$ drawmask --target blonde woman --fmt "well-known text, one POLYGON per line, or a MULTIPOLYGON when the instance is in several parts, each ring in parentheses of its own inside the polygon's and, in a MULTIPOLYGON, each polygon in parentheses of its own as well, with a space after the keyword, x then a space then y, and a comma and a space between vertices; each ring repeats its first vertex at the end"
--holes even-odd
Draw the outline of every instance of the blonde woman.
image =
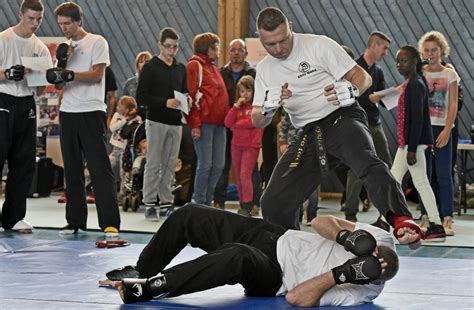
MULTIPOLYGON (((429 89, 429 111, 433 131, 434 143, 434 154, 433 161, 436 172, 436 180, 432 180, 433 190, 437 198, 439 212, 447 236, 454 236, 454 230, 452 225, 453 205, 453 181, 451 172, 452 158, 452 135, 451 133, 457 112, 458 84, 460 79, 457 73, 452 69, 442 65, 443 60, 449 55, 449 45, 443 34, 437 31, 432 31, 423 35, 419 41, 418 46, 423 58, 427 63, 423 68, 424 75, 427 81, 429 89)), ((428 175, 431 176, 431 161, 429 155, 427 164, 428 170, 428 175)), ((423 224, 429 220, 424 209, 423 212, 424 216, 423 224)))
MULTIPOLYGON (((147 51, 143 51, 138 53, 135 60, 135 75, 127 80, 125 83, 123 91, 123 96, 128 96, 136 98, 136 92, 141 72, 145 63, 149 62, 152 57, 151 53, 147 51)), ((142 119, 145 119, 145 106, 138 106, 138 112, 142 119)))

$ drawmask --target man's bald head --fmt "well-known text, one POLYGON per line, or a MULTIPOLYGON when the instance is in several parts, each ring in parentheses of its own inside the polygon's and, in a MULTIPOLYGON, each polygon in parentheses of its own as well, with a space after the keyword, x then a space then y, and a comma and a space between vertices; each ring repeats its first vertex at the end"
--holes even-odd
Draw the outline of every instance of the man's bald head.
POLYGON ((229 47, 228 51, 230 64, 233 65, 243 65, 248 54, 245 42, 241 39, 234 39, 229 43, 229 47))
POLYGON ((244 47, 242 48, 246 49, 246 45, 244 41, 245 40, 239 39, 236 39, 232 40, 229 44, 229 49, 231 49, 233 47, 244 47))

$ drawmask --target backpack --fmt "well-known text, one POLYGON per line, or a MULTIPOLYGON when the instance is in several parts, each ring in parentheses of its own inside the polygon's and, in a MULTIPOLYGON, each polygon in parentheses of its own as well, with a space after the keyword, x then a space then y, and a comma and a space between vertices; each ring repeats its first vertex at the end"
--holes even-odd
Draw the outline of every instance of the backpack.
POLYGON ((201 63, 198 61, 194 60, 192 60, 198 64, 198 88, 197 92, 195 96, 195 104, 198 109, 199 111, 200 109, 200 105, 199 103, 203 95, 201 91, 202 80, 203 74, 203 69, 201 63))

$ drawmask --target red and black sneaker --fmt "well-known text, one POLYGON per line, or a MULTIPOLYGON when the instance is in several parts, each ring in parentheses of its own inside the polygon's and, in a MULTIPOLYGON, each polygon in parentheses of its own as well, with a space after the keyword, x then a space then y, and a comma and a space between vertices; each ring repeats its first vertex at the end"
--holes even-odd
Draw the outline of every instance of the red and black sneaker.
POLYGON ((432 222, 430 222, 430 224, 425 233, 425 237, 424 241, 427 242, 444 242, 446 239, 446 233, 444 227, 441 225, 436 224, 432 222))

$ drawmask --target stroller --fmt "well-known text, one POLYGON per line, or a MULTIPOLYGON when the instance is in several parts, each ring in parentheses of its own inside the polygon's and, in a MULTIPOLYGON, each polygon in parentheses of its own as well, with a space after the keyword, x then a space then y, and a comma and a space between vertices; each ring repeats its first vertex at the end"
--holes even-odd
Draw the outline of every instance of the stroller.
POLYGON ((122 138, 127 139, 127 145, 124 151, 122 163, 124 174, 122 182, 123 182, 121 190, 121 198, 119 199, 119 203, 124 211, 128 211, 129 207, 134 212, 138 210, 142 200, 142 196, 143 178, 146 160, 146 141, 145 122, 140 122, 136 121, 124 126, 120 134, 122 138))

